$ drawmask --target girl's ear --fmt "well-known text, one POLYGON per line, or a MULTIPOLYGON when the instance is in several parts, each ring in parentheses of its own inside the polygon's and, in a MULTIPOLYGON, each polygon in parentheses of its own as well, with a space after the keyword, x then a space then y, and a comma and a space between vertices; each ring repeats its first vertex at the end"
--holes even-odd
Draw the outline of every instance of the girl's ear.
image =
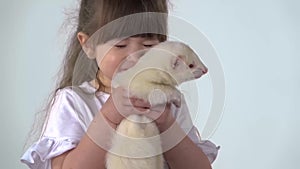
POLYGON ((79 32, 77 35, 78 41, 80 42, 80 46, 81 45, 83 50, 90 59, 95 59, 95 57, 96 59, 94 50, 90 45, 89 46, 87 42, 89 38, 89 36, 88 35, 82 32, 79 32))

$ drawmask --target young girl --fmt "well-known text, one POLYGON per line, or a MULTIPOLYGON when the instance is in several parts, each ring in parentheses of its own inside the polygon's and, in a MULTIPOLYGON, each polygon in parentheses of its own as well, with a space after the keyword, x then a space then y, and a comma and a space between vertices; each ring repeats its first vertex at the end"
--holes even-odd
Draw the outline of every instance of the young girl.
MULTIPOLYGON (((145 114, 150 117, 157 117, 157 107, 137 98, 129 98, 126 90, 121 88, 111 89, 111 80, 118 65, 134 52, 150 48, 158 43, 166 40, 166 17, 158 18, 145 15, 152 22, 144 24, 144 19, 132 18, 117 24, 102 30, 108 24, 121 17, 143 12, 151 12, 168 13, 168 0, 134 0, 129 2, 122 0, 82 0, 80 6, 77 29, 72 37, 71 42, 66 54, 60 80, 53 97, 46 110, 46 117, 43 123, 43 129, 38 140, 28 148, 20 160, 32 169, 98 169, 105 168, 105 156, 109 147, 112 134, 120 122, 127 116, 134 113, 145 114), (156 31, 151 30, 147 33, 138 33, 134 35, 130 32, 145 28, 149 29, 154 24, 157 29, 156 31), (96 32, 98 32, 96 38, 92 38, 96 32)), ((217 156, 218 148, 211 142, 207 140, 201 140, 198 131, 192 123, 184 100, 181 112, 176 111, 172 103, 167 103, 164 110, 155 121, 161 133, 165 131, 173 124, 173 134, 168 138, 164 140, 168 143, 178 136, 183 136, 178 143, 163 153, 166 162, 165 168, 177 169, 188 168, 199 168, 208 169, 217 156), (186 126, 190 126, 190 130, 186 132, 186 126)))

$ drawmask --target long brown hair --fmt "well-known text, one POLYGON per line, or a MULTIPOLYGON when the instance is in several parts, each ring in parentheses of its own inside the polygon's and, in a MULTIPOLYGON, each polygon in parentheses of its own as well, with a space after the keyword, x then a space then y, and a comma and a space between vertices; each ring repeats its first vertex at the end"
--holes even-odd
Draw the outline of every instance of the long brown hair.
MULTIPOLYGON (((94 34, 97 30, 110 22, 119 18, 125 16, 132 14, 146 12, 156 12, 168 14, 168 8, 169 4, 168 0, 127 0, 129 1, 121 0, 81 0, 79 10, 76 17, 77 26, 69 38, 69 42, 67 48, 61 67, 58 73, 57 82, 56 86, 54 90, 50 95, 48 99, 48 102, 45 107, 42 111, 36 114, 35 121, 29 134, 25 148, 34 141, 38 139, 42 131, 43 126, 46 121, 47 116, 51 107, 57 91, 66 87, 74 85, 78 85, 85 81, 90 81, 96 77, 96 79, 99 85, 98 92, 103 86, 103 85, 96 75, 92 76, 86 76, 83 74, 84 78, 82 78, 74 84, 74 69, 79 56, 80 54, 84 55, 82 48, 77 38, 77 33, 82 32, 90 36, 94 34)), ((166 36, 166 29, 162 31, 164 31, 165 33, 156 35, 160 41, 166 41, 166 36)), ((94 59, 92 63, 95 70, 97 74, 98 68, 94 59)), ((153 36, 153 34, 143 34, 138 36, 153 36)), ((165 24, 164 28, 166 28, 167 23, 165 20, 164 24, 165 24)))

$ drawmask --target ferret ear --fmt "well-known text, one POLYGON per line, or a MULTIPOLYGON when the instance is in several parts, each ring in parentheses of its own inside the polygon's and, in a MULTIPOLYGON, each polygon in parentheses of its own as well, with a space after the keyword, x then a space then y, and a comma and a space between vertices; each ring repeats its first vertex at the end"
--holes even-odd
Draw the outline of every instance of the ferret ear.
POLYGON ((177 68, 180 64, 181 60, 179 57, 172 57, 171 65, 172 69, 173 69, 177 68))
POLYGON ((183 60, 185 60, 186 56, 184 55, 178 55, 179 58, 183 60))

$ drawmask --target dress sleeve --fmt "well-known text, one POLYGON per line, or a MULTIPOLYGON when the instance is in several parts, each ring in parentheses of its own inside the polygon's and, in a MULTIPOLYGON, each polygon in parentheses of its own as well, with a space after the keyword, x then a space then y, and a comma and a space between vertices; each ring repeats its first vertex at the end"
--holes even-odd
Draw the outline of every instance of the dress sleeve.
POLYGON ((67 151, 72 149, 76 147, 84 133, 85 133, 81 123, 78 117, 78 112, 74 104, 81 104, 79 100, 75 97, 71 90, 61 89, 63 90, 58 91, 55 98, 51 109, 45 122, 44 126, 44 130, 42 134, 40 139, 28 148, 21 158, 21 162, 26 164, 32 169, 51 169, 51 160, 52 158, 62 154, 67 151))
POLYGON ((213 163, 215 160, 218 154, 218 152, 220 148, 220 146, 216 146, 214 143, 209 140, 201 140, 199 133, 196 127, 192 127, 188 135, 191 140, 200 148, 207 157, 209 159, 210 163, 213 163))
POLYGON ((21 162, 25 163, 29 168, 34 169, 51 169, 51 159, 69 150, 73 149, 77 145, 79 141, 75 139, 67 138, 50 138, 44 137, 37 142, 32 145, 23 155, 21 158, 21 162))

